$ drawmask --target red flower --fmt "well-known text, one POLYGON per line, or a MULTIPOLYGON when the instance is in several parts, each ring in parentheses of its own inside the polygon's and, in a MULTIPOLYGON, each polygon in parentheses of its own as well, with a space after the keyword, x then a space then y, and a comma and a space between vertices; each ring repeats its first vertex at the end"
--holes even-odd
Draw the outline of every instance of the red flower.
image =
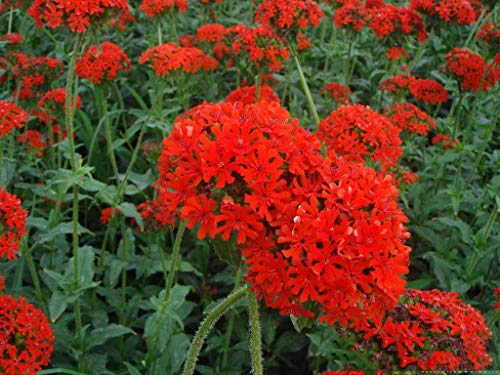
POLYGON ((389 92, 390 93, 405 93, 409 88, 410 82, 416 78, 403 74, 398 74, 394 76, 387 79, 380 84, 380 90, 389 92))
POLYGON ((492 23, 494 22, 489 22, 484 24, 476 36, 477 39, 494 48, 500 44, 500 22, 492 23))
MULTIPOLYGON (((40 99, 37 105, 38 109, 32 112, 44 123, 49 124, 53 124, 56 119, 57 115, 64 116, 66 108, 66 88, 58 88, 46 92, 44 96, 40 99)), ((81 107, 82 103, 81 98, 77 95, 74 99, 76 109, 81 107)))
POLYGON ((173 43, 167 43, 154 47, 144 52, 139 59, 140 64, 149 63, 154 70, 156 75, 164 77, 173 71, 182 70, 186 73, 195 73, 202 69, 208 71, 216 69, 218 66, 218 61, 207 55, 201 50, 197 48, 179 47, 173 43))
POLYGON ((318 129, 318 137, 326 147, 328 155, 342 157, 348 160, 363 163, 366 159, 371 159, 379 164, 383 170, 396 166, 398 160, 402 155, 402 142, 399 136, 400 129, 392 124, 386 117, 373 111, 368 107, 358 104, 347 106, 341 106, 320 122, 318 129))
POLYGON ((26 219, 28 212, 21 208, 21 202, 15 195, 11 194, 0 188, 0 258, 6 256, 9 260, 14 259, 18 256, 16 254, 19 250, 18 244, 26 233, 26 219))
POLYGON ((351 89, 345 85, 338 83, 334 82, 330 82, 324 86, 321 90, 322 94, 326 93, 338 103, 345 104, 350 104, 350 97, 352 93, 351 89))
POLYGON ((126 0, 86 0, 76 1, 54 0, 35 0, 29 9, 28 14, 33 17, 37 26, 41 27, 45 24, 51 28, 56 28, 62 26, 69 27, 71 31, 81 33, 86 32, 91 23, 99 23, 103 19, 107 19, 110 14, 113 21, 121 18, 126 17, 130 14, 128 5, 126 0))
POLYGON ((431 144, 441 144, 442 149, 446 150, 449 149, 455 149, 460 143, 457 139, 453 139, 453 140, 446 135, 440 133, 433 137, 431 142, 433 143, 431 144))
POLYGON ((387 54, 387 58, 390 60, 398 60, 403 56, 408 59, 410 58, 410 56, 406 50, 402 47, 392 47, 388 49, 387 54))
POLYGON ((188 8, 188 4, 186 0, 143 0, 140 9, 145 12, 148 17, 154 17, 160 15, 167 14, 175 11, 175 8, 183 14, 188 8))
POLYGON ((365 25, 367 21, 368 16, 368 12, 366 8, 360 0, 350 0, 352 1, 347 1, 338 9, 336 11, 332 18, 333 18, 334 24, 336 28, 340 28, 343 26, 350 27, 356 32, 361 30, 365 25))
POLYGON ((7 33, 9 34, 4 34, 0 39, 0 40, 5 41, 7 41, 9 45, 17 44, 21 43, 25 41, 25 38, 21 35, 18 33, 7 33))
POLYGON ((104 42, 99 46, 93 46, 88 49, 81 58, 78 59, 76 65, 76 74, 81 78, 87 79, 96 84, 100 84, 103 80, 112 81, 116 78, 118 72, 122 70, 129 72, 131 68, 131 64, 130 60, 121 48, 112 42, 104 42))
POLYGON ((311 26, 315 27, 319 25, 324 14, 317 3, 312 0, 264 0, 256 10, 255 22, 272 27, 279 32, 283 32, 287 29, 292 29, 296 32, 301 29, 311 26))
POLYGON ((464 90, 478 91, 479 89, 483 90, 486 88, 484 80, 486 80, 485 73, 485 62, 482 56, 478 55, 478 54, 466 49, 454 48, 445 55, 446 61, 444 68, 455 76, 464 90))
POLYGON ((112 207, 109 207, 102 210, 101 211, 100 220, 102 223, 103 224, 108 224, 112 217, 113 216, 115 217, 121 213, 122 212, 118 209, 117 208, 113 209, 112 207))
POLYGON ((27 122, 29 118, 29 114, 23 109, 12 102, 4 101, 0 100, 0 138, 6 137, 15 127, 19 128, 23 128, 27 122))
MULTIPOLYGON (((255 85, 251 86, 246 86, 238 88, 233 91, 226 97, 225 102, 230 103, 240 102, 244 104, 251 104, 256 102, 256 86, 255 85)), ((273 91, 271 87, 263 83, 260 88, 260 101, 271 102, 275 102, 280 103, 280 100, 277 94, 273 91)))
POLYGON ((409 83, 409 92, 416 100, 420 100, 424 102, 436 105, 440 103, 445 103, 448 99, 448 93, 444 87, 438 82, 433 80, 427 79, 411 79, 409 83))
POLYGON ((312 46, 312 41, 305 35, 301 33, 300 32, 297 36, 297 48, 296 46, 297 51, 307 50, 311 48, 312 46))
POLYGON ((411 7, 419 11, 427 13, 432 16, 436 16, 447 22, 451 22, 453 21, 459 24, 471 24, 475 22, 480 12, 477 12, 474 7, 475 2, 467 0, 411 0, 411 7))
POLYGON ((0 371, 5 374, 28 375, 35 375, 44 366, 48 365, 53 349, 54 336, 47 318, 41 311, 25 301, 22 296, 17 300, 9 295, 0 294, 0 371))
MULTIPOLYGON (((494 295, 497 296, 497 300, 494 305, 494 309, 496 310, 500 310, 500 287, 494 290, 494 295)), ((0 289, 1 291, 1 287, 0 289)))
POLYGON ((39 157, 43 156, 45 145, 42 134, 36 130, 28 130, 19 135, 17 139, 19 143, 27 143, 27 150, 29 153, 33 152, 35 156, 39 157))
POLYGON ((407 35, 411 33, 414 33, 418 35, 418 41, 423 42, 426 38, 426 32, 424 24, 419 13, 410 7, 400 8, 390 4, 383 5, 385 6, 369 8, 368 11, 367 19, 369 27, 373 30, 377 38, 381 39, 391 34, 395 36, 402 35, 407 35))
POLYGON ((429 115, 414 105, 409 103, 396 103, 384 109, 384 113, 394 125, 402 129, 425 136, 429 132, 430 128, 434 129, 436 126, 434 119, 429 115))

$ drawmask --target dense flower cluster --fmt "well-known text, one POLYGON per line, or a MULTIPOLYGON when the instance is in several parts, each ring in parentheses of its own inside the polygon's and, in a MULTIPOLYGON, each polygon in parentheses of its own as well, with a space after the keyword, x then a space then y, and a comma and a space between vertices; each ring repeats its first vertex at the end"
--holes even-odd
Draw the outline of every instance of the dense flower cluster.
POLYGON ((38 309, 29 303, 21 296, 17 301, 12 295, 0 294, 0 373, 10 375, 36 375, 39 370, 44 366, 48 365, 53 349, 54 336, 47 317, 38 309))
POLYGON ((410 132, 419 134, 424 136, 427 135, 430 129, 434 129, 436 126, 434 119, 429 115, 411 103, 396 103, 384 109, 384 113, 394 125, 402 129, 410 132))
POLYGON ((102 224, 108 224, 111 219, 112 216, 115 216, 121 213, 122 212, 118 209, 117 208, 113 209, 113 207, 109 207, 101 210, 100 220, 102 224))
POLYGON ((159 162, 158 203, 162 207, 165 221, 170 221, 174 213, 187 222, 188 229, 196 226, 199 239, 208 236, 216 241, 230 241, 236 243, 248 266, 247 278, 258 295, 270 307, 279 309, 281 313, 311 317, 318 315, 330 323, 338 321, 360 324, 366 317, 393 306, 404 289, 405 282, 400 276, 408 272, 408 247, 403 244, 408 235, 404 223, 408 220, 396 204, 398 193, 390 178, 379 175, 372 169, 340 159, 334 161, 321 157, 319 141, 304 129, 276 102, 262 102, 249 104, 239 102, 199 105, 177 119, 171 134, 164 142, 159 162))
POLYGON ((13 81, 13 85, 20 88, 18 92, 14 92, 12 96, 17 96, 21 99, 30 99, 40 97, 49 89, 51 83, 62 74, 64 65, 61 61, 53 58, 45 57, 37 57, 29 55, 23 53, 11 52, 4 57, 0 57, 0 70, 5 70, 4 74, 0 76, 0 84, 6 80, 13 81))
POLYGON ((164 229, 169 225, 174 225, 174 218, 170 212, 165 211, 164 206, 161 205, 159 201, 155 200, 150 200, 144 202, 137 205, 137 209, 143 220, 144 224, 144 230, 149 231, 155 231, 159 230, 164 229))
POLYGON ((332 18, 333 18, 334 24, 336 28, 347 27, 352 29, 357 32, 364 28, 367 22, 368 12, 361 0, 350 0, 352 1, 347 1, 339 8, 336 11, 332 18))
MULTIPOLYGON (((33 114, 37 116, 40 121, 46 124, 55 124, 57 116, 63 117, 66 109, 66 88, 58 88, 51 90, 47 91, 43 97, 39 101, 37 105, 37 109, 33 110, 33 114)), ((74 98, 75 108, 77 109, 81 107, 82 103, 81 99, 78 95, 74 98)))
POLYGON ((182 70, 186 73, 195 73, 202 69, 206 71, 214 70, 219 66, 218 61, 212 57, 208 56, 201 50, 197 48, 184 47, 180 47, 173 43, 166 43, 161 45, 153 47, 142 54, 139 59, 140 64, 149 63, 154 70, 156 75, 164 77, 174 71, 182 70))
POLYGON ((62 26, 69 27, 71 31, 81 33, 85 32, 91 24, 101 23, 103 19, 108 18, 115 21, 126 18, 130 15, 129 8, 126 0, 85 0, 77 1, 55 0, 35 0, 29 9, 28 14, 33 17, 37 26, 42 27, 45 23, 47 27, 56 28, 62 26))
POLYGON ((434 290, 424 291, 408 289, 402 298, 398 306, 383 319, 372 320, 361 328, 360 338, 353 348, 360 351, 372 354, 372 358, 377 367, 386 370, 397 370, 403 368, 407 370, 479 370, 484 369, 491 364, 491 358, 487 355, 486 342, 491 336, 484 317, 477 310, 461 301, 457 293, 434 290))
POLYGON ((435 105, 441 103, 448 101, 448 93, 441 83, 430 79, 419 79, 415 77, 404 74, 398 74, 385 80, 380 85, 379 89, 391 93, 395 93, 403 95, 407 95, 410 94, 414 99, 435 105))
MULTIPOLYGON (((19 243, 20 241, 26 233, 26 219, 28 212, 21 207, 21 202, 15 195, 11 194, 0 188, 0 259, 6 256, 9 260, 17 258, 16 254, 19 250, 19 243)), ((1 335, 2 330, 0 330, 1 335)))
POLYGON ((489 22, 484 24, 478 33, 476 38, 493 47, 498 49, 498 47, 500 44, 500 22, 492 23, 494 22, 489 22))
POLYGON ((478 13, 474 7, 477 2, 466 0, 411 0, 411 7, 417 10, 432 16, 436 16, 447 22, 451 22, 453 21, 459 24, 471 24, 475 22, 478 16, 478 13))
MULTIPOLYGON (((232 103, 239 102, 243 104, 251 104, 256 102, 257 91, 255 85, 251 86, 244 86, 237 89, 233 91, 226 97, 225 102, 232 103)), ((260 94, 259 101, 272 102, 280 103, 280 99, 277 94, 273 91, 271 87, 263 83, 260 88, 260 94)))
POLYGON ((189 5, 186 0, 143 0, 140 9, 145 12, 148 17, 153 17, 173 12, 177 10, 183 13, 186 11, 189 5))
POLYGON ((24 0, 3 0, 0 4, 0 14, 2 14, 7 11, 15 9, 18 9, 25 8, 30 1, 24 0))
POLYGON ((266 26, 272 27, 279 32, 284 32, 288 30, 292 30, 296 33, 300 30, 311 26, 315 27, 319 25, 324 14, 315 0, 264 0, 256 10, 255 22, 260 23, 266 26))
POLYGON ((471 91, 486 90, 493 85, 500 79, 500 69, 498 69, 493 65, 485 64, 484 58, 480 55, 467 49, 454 48, 445 55, 446 60, 445 67, 446 70, 454 75, 459 82, 462 89, 471 91))
POLYGON ((100 84, 104 81, 113 81, 116 77, 119 71, 124 71, 129 72, 131 68, 131 61, 123 50, 118 46, 111 42, 104 42, 99 46, 93 46, 88 49, 81 58, 78 59, 76 65, 76 74, 81 78, 87 79, 95 84, 100 84))
POLYGON ((383 38, 389 35, 399 36, 401 35, 416 34, 419 42, 425 41, 427 35, 423 21, 419 13, 410 7, 398 7, 391 4, 385 4, 382 6, 377 6, 369 7, 367 11, 367 20, 369 28, 373 30, 377 38, 383 38))
POLYGON ((27 153, 33 153, 35 156, 40 157, 43 155, 44 151, 46 145, 44 141, 44 138, 40 131, 36 130, 28 130, 18 136, 17 141, 21 144, 27 144, 27 153))
POLYGON ((21 43, 25 41, 25 39, 21 34, 17 33, 7 33, 9 34, 4 34, 0 39, 2 41, 7 41, 8 44, 12 45, 21 43))
POLYGON ((26 123, 29 119, 29 114, 25 110, 18 106, 14 103, 9 101, 4 101, 0 100, 0 138, 6 137, 14 128, 23 128, 26 123))
POLYGON ((343 104, 350 104, 350 99, 352 92, 348 86, 335 82, 330 82, 321 89, 321 93, 326 94, 330 97, 334 99, 335 102, 343 104))
POLYGON ((461 143, 456 139, 452 139, 445 134, 439 133, 432 138, 431 143, 433 144, 437 144, 441 145, 441 148, 445 150, 450 149, 455 149, 461 143))
POLYGON ((345 105, 340 107, 319 123, 318 138, 324 143, 328 155, 343 157, 349 160, 362 163, 369 159, 379 164, 383 171, 397 165, 398 160, 402 155, 402 142, 399 136, 401 129, 395 126, 384 116, 363 105, 345 105))

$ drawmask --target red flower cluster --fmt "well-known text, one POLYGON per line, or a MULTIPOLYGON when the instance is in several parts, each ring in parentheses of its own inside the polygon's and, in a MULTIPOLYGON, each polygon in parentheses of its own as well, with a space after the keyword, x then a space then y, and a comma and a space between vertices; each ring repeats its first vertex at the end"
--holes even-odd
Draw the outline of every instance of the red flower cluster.
POLYGON ((0 57, 0 68, 6 71, 0 78, 0 84, 5 80, 12 80, 15 87, 20 87, 19 92, 13 93, 13 96, 17 96, 21 99, 31 99, 35 97, 41 97, 50 86, 50 84, 62 74, 64 64, 59 60, 47 57, 37 57, 21 53, 16 53, 12 52, 5 57, 0 57))
POLYGON ((99 46, 93 46, 88 49, 81 58, 78 59, 76 65, 76 74, 81 78, 87 79, 95 84, 101 84, 103 80, 108 81, 113 81, 116 77, 118 72, 122 70, 129 72, 131 68, 131 61, 123 50, 115 44, 111 42, 104 42, 99 46))
POLYGON ((165 208, 158 201, 154 200, 149 200, 151 201, 146 201, 137 205, 137 209, 141 216, 144 222, 144 227, 146 231, 157 231, 165 228, 170 225, 174 225, 174 218, 175 217, 171 216, 171 212, 165 211, 165 208))
POLYGON ((153 17, 170 13, 174 12, 176 9, 182 13, 186 11, 189 6, 187 0, 143 0, 140 9, 145 12, 148 17, 153 17))
MULTIPOLYGON (((19 243, 20 241, 26 233, 26 219, 28 212, 21 207, 21 202, 15 195, 11 194, 0 188, 0 258, 6 256, 9 260, 17 258, 16 252, 19 252, 19 243)), ((0 336, 2 331, 0 328, 0 336)))
POLYGON ((471 24, 475 22, 479 14, 473 6, 478 3, 468 0, 411 0, 411 7, 417 10, 428 14, 432 16, 436 16, 447 22, 451 22, 453 21, 459 24, 471 24))
POLYGON ((409 103, 396 103, 384 109, 384 113, 395 126, 407 131, 425 136, 432 127, 433 130, 436 126, 434 119, 429 115, 414 105, 409 103))
POLYGON ((40 157, 42 156, 44 152, 45 144, 43 136, 39 131, 35 130, 28 130, 19 135, 17 141, 22 144, 25 143, 27 144, 27 152, 29 153, 33 152, 35 156, 40 157))
POLYGON ((3 13, 12 9, 21 9, 26 7, 28 2, 29 3, 31 2, 24 0, 3 0, 0 4, 0 14, 4 14, 3 13))
MULTIPOLYGON (((497 300, 494 305, 494 309, 496 310, 500 310, 500 287, 494 290, 494 294, 497 298, 497 300)), ((1 287, 0 289, 1 291, 1 287)))
POLYGON ((224 1, 222 0, 200 0, 201 3, 204 4, 218 3, 222 3, 224 1))
POLYGON ((310 38, 309 38, 305 35, 301 33, 300 33, 298 34, 297 35, 297 45, 296 47, 297 51, 307 50, 311 48, 312 46, 312 42, 310 38))
POLYGON ((12 102, 0 100, 0 138, 6 137, 15 127, 19 128, 23 128, 29 119, 29 114, 23 109, 12 102))
POLYGON ((410 94, 414 99, 435 105, 441 103, 448 101, 448 93, 441 83, 430 79, 419 79, 413 76, 409 76, 405 74, 398 74, 389 78, 381 83, 379 88, 384 91, 406 95, 410 94))
POLYGON ((476 38, 493 47, 498 49, 498 47, 500 44, 500 22, 492 23, 494 22, 485 23, 478 33, 476 38))
MULTIPOLYGON (((252 104, 256 102, 256 86, 254 85, 252 86, 247 86, 241 87, 233 91, 226 97, 225 102, 228 103, 234 103, 239 102, 243 104, 252 104)), ((260 88, 260 101, 269 102, 275 102, 279 104, 280 100, 277 94, 273 91, 271 87, 263 83, 260 88)))
POLYGON ((112 207, 109 207, 101 210, 100 220, 103 225, 108 224, 110 220, 113 215, 113 213, 115 217, 121 213, 122 212, 118 209, 117 208, 113 209, 112 207))
POLYGON ((11 295, 0 294, 0 373, 4 374, 19 375, 36 375, 39 370, 44 366, 48 365, 53 349, 54 335, 47 318, 41 311, 30 304, 21 296, 18 301, 11 295))
POLYGON ((241 24, 226 28, 218 24, 203 25, 197 32, 199 40, 214 43, 213 51, 215 56, 220 59, 226 56, 229 56, 228 65, 232 65, 234 59, 241 57, 246 57, 251 61, 256 64, 259 69, 266 67, 273 71, 279 71, 282 67, 282 60, 288 59, 290 53, 284 39, 276 34, 270 27, 263 26, 259 26, 251 28, 241 24))
POLYGON ((334 24, 336 28, 347 27, 351 28, 357 32, 364 28, 365 24, 366 26, 368 11, 360 0, 348 0, 350 1, 345 1, 343 5, 339 8, 336 11, 332 18, 333 18, 334 24))
POLYGON ((387 56, 388 60, 392 60, 393 61, 398 60, 404 56, 404 57, 408 59, 410 58, 410 56, 406 50, 402 47, 390 47, 387 52, 387 56))
POLYGON ((348 86, 335 82, 330 82, 321 89, 321 93, 326 94, 332 98, 333 98, 335 102, 343 104, 350 104, 350 97, 352 94, 352 92, 348 86))
MULTIPOLYGON (((66 108, 66 88, 58 88, 51 90, 47 91, 43 97, 39 101, 37 105, 37 109, 33 111, 33 114, 37 116, 40 121, 46 124, 55 124, 58 113, 63 119, 66 108)), ((73 99, 75 102, 75 109, 81 108, 82 102, 78 95, 73 99)))
POLYGON ((9 34, 4 34, 0 39, 2 41, 7 41, 8 44, 12 45, 21 43, 25 41, 25 39, 21 34, 17 33, 7 33, 9 34))
POLYGON ((158 204, 163 207, 164 221, 169 221, 176 212, 191 230, 197 225, 198 236, 233 242, 242 253, 248 266, 247 280, 251 282, 252 288, 270 307, 279 309, 281 313, 312 317, 319 314, 330 323, 340 320, 345 324, 351 321, 359 324, 367 317, 394 306, 406 283, 400 276, 408 272, 408 247, 403 244, 408 235, 404 224, 407 220, 396 204, 398 193, 389 176, 384 178, 369 168, 342 160, 331 161, 320 156, 318 140, 304 129, 276 102, 262 102, 253 104, 235 103, 202 104, 176 119, 171 135, 164 141, 162 154, 159 159, 158 204))
POLYGON ((455 149, 461 143, 456 139, 452 139, 446 135, 441 133, 433 137, 431 141, 432 144, 440 144, 442 149, 446 150, 449 149, 455 149))
POLYGON ((483 370, 491 364, 491 359, 486 352, 486 341, 492 336, 483 317, 477 310, 461 301, 457 293, 434 290, 424 291, 409 289, 403 296, 399 305, 383 319, 372 320, 362 328, 354 349, 370 354, 375 363, 385 370, 438 370, 483 370))
POLYGON ((173 71, 183 70, 186 73, 195 73, 201 69, 208 71, 216 69, 219 65, 217 60, 207 55, 201 50, 197 48, 180 47, 173 43, 166 43, 161 45, 153 47, 142 54, 139 59, 140 64, 149 63, 154 70, 156 75, 164 77, 173 71))
POLYGON ((485 91, 496 83, 500 78, 500 69, 498 69, 493 65, 489 64, 485 64, 484 58, 478 54, 466 49, 454 48, 445 55, 446 60, 445 69, 449 72, 453 74, 460 83, 462 89, 467 90, 476 91, 481 90, 485 91))
POLYGON ((320 8, 316 1, 312 0, 264 0, 256 10, 255 22, 260 23, 266 26, 274 28, 279 33, 288 30, 292 30, 298 34, 298 30, 305 29, 310 26, 317 27, 320 23, 323 16, 324 18, 324 13, 320 8))
POLYGON ((45 24, 51 28, 56 28, 62 26, 69 27, 71 31, 81 33, 86 32, 91 23, 95 24, 111 17, 111 21, 119 22, 119 20, 130 17, 129 7, 126 0, 83 0, 77 1, 55 0, 35 0, 27 13, 33 17, 37 26, 41 27, 45 24))
POLYGON ((336 156, 345 158, 351 161, 363 163, 369 158, 378 164, 386 172, 389 168, 397 166, 398 159, 402 156, 402 142, 399 136, 401 130, 395 126, 384 116, 363 105, 356 104, 348 106, 344 105, 335 110, 326 118, 320 122, 318 129, 318 137, 327 149, 327 154, 332 157, 336 156))

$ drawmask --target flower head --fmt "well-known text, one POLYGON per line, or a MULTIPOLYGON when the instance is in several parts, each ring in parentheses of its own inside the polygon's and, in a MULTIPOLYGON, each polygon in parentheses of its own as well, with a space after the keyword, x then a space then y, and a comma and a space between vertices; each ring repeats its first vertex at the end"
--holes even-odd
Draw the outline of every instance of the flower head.
POLYGON ((6 137, 14 128, 23 128, 27 122, 29 118, 29 114, 23 109, 12 102, 0 100, 0 138, 6 137))
POLYGON ((411 103, 396 103, 384 109, 384 113, 394 125, 402 129, 411 132, 426 136, 430 129, 435 129, 436 125, 434 119, 429 115, 411 103))
POLYGON ((162 15, 177 11, 184 13, 187 9, 189 5, 186 0, 143 0, 140 9, 145 12, 148 17, 153 17, 162 15))
POLYGON ((21 202, 15 195, 11 194, 0 188, 0 258, 6 256, 9 260, 14 259, 18 256, 16 254, 19 250, 19 243, 26 233, 26 219, 28 212, 21 207, 21 202))

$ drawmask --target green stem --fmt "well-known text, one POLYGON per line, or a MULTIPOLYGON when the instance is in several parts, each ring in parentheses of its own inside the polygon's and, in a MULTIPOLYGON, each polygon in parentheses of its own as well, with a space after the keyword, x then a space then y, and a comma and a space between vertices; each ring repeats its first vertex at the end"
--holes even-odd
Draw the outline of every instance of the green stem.
POLYGON ((44 303, 43 294, 41 288, 39 279, 34 262, 32 255, 29 252, 26 256, 27 261, 31 277, 36 291, 40 306, 43 306, 43 310, 46 311, 44 303))
POLYGON ((182 375, 193 375, 201 348, 206 338, 210 332, 213 326, 227 310, 233 306, 239 301, 245 297, 249 286, 244 286, 227 297, 214 308, 203 321, 194 337, 187 355, 187 357, 182 375))
POLYGON ((306 96, 309 105, 310 111, 314 119, 316 128, 317 128, 320 122, 320 119, 317 111, 308 85, 302 70, 301 65, 296 52, 295 50, 291 50, 298 71, 302 86, 306 96))
POLYGON ((465 184, 464 189, 465 191, 469 185, 470 184, 481 161, 491 136, 496 125, 495 121, 492 121, 492 123, 484 139, 483 144, 481 148, 479 153, 476 158, 472 169, 470 174, 465 184))
POLYGON ((180 252, 180 247, 182 240, 183 235, 186 227, 186 221, 182 221, 180 225, 177 232, 173 248, 170 268, 166 282, 166 290, 164 304, 168 306, 171 291, 175 274, 177 270, 178 261, 180 252))
POLYGON ((465 95, 461 93, 459 93, 459 99, 454 101, 452 108, 449 114, 449 118, 454 121, 452 133, 452 139, 455 139, 456 132, 458 128, 459 117, 458 115, 460 112, 461 105, 464 97, 465 95), (457 116, 454 115, 457 114, 457 116))
POLYGON ((108 113, 107 106, 107 100, 106 95, 100 87, 96 87, 96 90, 99 90, 100 94, 99 96, 102 101, 101 105, 104 119, 105 131, 106 138, 108 151, 108 155, 110 159, 115 180, 118 185, 119 181, 119 174, 115 156, 113 148, 113 142, 111 130, 111 126, 108 113))
POLYGON ((250 344, 250 349, 252 369, 252 374, 259 375, 263 375, 263 366, 261 336, 261 331, 259 315, 258 302, 255 293, 248 289, 247 290, 247 295, 249 311, 250 344))
POLYGON ((10 34, 12 32, 13 18, 13 7, 11 6, 9 10, 8 28, 8 32, 6 33, 10 34))
MULTIPOLYGON (((226 369, 227 365, 228 356, 229 348, 231 341, 232 334, 234 323, 234 319, 235 317, 234 312, 231 312, 229 316, 227 330, 226 330, 224 347, 223 351, 222 368, 223 372, 226 369)), ((242 268, 240 267, 237 271, 235 277, 234 283, 234 287, 233 291, 239 290, 241 280, 242 268)))

